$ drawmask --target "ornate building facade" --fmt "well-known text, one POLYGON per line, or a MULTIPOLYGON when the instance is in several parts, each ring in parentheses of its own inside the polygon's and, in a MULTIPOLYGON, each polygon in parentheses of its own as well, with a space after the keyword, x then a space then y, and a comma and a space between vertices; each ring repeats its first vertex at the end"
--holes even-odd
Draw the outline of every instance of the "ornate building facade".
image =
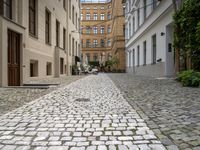
POLYGON ((116 69, 120 71, 125 71, 125 34, 124 30, 125 26, 124 27, 125 22, 123 10, 123 4, 116 1, 94 1, 96 2, 88 1, 83 0, 81 3, 81 31, 82 35, 81 39, 83 63, 95 62, 99 62, 101 65, 105 65, 105 62, 113 58, 118 58, 118 63, 116 69))

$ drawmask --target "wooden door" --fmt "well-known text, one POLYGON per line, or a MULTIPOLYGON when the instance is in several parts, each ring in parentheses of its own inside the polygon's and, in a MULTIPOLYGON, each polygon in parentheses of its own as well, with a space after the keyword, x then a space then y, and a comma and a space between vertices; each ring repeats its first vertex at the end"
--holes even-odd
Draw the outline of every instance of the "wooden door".
POLYGON ((10 30, 8 30, 8 86, 19 86, 20 84, 20 36, 19 34, 14 32, 10 30))

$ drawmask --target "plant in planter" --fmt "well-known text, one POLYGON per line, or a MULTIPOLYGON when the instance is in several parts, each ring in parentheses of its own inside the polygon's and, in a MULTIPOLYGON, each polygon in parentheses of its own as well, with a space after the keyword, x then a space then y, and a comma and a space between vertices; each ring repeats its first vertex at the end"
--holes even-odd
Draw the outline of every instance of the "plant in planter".
POLYGON ((72 68, 72 75, 78 75, 78 66, 77 65, 73 65, 72 68))

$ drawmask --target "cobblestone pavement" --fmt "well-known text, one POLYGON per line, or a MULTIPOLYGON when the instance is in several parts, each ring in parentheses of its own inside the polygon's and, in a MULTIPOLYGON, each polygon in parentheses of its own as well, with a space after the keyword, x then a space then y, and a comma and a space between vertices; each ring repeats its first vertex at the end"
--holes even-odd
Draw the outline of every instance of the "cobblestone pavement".
POLYGON ((140 150, 165 150, 165 148, 135 110, 131 107, 111 80, 105 75, 102 74, 98 75, 93 75, 86 77, 64 87, 58 89, 26 105, 0 117, 0 150, 25 150, 29 149, 40 150, 89 150, 96 150, 94 149, 103 150, 140 150))
MULTIPOLYGON (((0 88, 0 115, 5 114, 5 113, 10 111, 21 106, 22 106, 28 102, 32 101, 48 93, 49 93, 57 88, 57 85, 56 87, 52 87, 47 89, 37 88, 0 88)), ((62 86, 66 85, 83 77, 85 76, 66 76, 68 77, 56 78, 47 78, 39 80, 35 80, 27 82, 28 83, 36 83, 34 84, 41 83, 59 84, 59 87, 62 86)))
POLYGON ((149 127, 153 130, 156 135, 167 148, 174 150, 178 149, 191 150, 200 150, 200 88, 191 88, 183 87, 178 83, 173 80, 168 79, 166 80, 160 80, 152 78, 143 77, 135 76, 128 74, 111 74, 110 77, 121 91, 126 99, 141 116, 145 121, 149 127))

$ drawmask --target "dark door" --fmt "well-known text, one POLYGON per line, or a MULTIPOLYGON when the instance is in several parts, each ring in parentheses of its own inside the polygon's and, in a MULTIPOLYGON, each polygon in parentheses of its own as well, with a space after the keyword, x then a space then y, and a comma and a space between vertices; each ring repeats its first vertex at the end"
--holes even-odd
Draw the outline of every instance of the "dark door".
POLYGON ((19 86, 20 84, 20 35, 12 31, 8 30, 8 86, 19 86))

